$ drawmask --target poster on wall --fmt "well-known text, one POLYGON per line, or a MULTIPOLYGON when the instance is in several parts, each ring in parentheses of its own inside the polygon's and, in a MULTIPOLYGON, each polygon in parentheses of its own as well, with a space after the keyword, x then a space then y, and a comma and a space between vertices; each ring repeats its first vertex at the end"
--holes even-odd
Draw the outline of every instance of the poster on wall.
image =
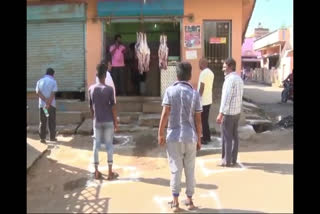
POLYGON ((200 24, 196 24, 192 25, 185 25, 184 28, 184 47, 189 48, 201 48, 201 43, 200 24))

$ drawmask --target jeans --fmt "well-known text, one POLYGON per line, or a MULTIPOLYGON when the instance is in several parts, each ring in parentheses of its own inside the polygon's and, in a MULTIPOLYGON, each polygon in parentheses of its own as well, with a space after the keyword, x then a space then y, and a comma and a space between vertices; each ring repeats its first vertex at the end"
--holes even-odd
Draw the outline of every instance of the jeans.
POLYGON ((108 159, 108 163, 110 166, 113 162, 113 140, 114 130, 114 126, 113 122, 106 122, 100 123, 96 122, 94 129, 93 142, 93 147, 94 163, 95 165, 99 165, 99 153, 100 147, 102 143, 105 143, 107 152, 108 159))
POLYGON ((111 71, 110 73, 115 85, 116 93, 118 95, 124 95, 126 94, 125 85, 125 67, 112 67, 111 71))
POLYGON ((189 198, 194 194, 195 180, 195 176, 194 174, 195 170, 196 148, 196 143, 186 143, 176 142, 174 143, 167 143, 167 153, 171 174, 170 184, 173 195, 178 196, 181 190, 181 182, 182 172, 184 168, 186 179, 186 194, 189 198))

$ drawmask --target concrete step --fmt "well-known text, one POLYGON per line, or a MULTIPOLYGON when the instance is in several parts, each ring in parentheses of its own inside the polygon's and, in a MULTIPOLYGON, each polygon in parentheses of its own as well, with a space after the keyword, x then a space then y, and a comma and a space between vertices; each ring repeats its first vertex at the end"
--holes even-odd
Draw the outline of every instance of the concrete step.
POLYGON ((117 100, 117 112, 142 112, 143 108, 143 103, 139 102, 121 102, 117 100))
MULTIPOLYGON (((87 101, 71 100, 58 100, 60 99, 56 100, 56 110, 59 111, 87 111, 89 110, 88 103, 87 101)), ((27 102, 28 108, 29 106, 29 110, 38 109, 39 102, 38 99, 28 99, 27 102)))
POLYGON ((149 102, 143 103, 143 113, 161 113, 162 111, 161 101, 151 101, 153 102, 149 102))
POLYGON ((160 101, 162 100, 161 97, 153 97, 137 96, 119 96, 115 99, 117 99, 117 102, 145 102, 160 101))
MULTIPOLYGON (((82 113, 79 111, 68 111, 60 112, 62 111, 57 111, 56 114, 56 122, 57 126, 59 125, 76 124, 80 124, 80 123, 83 119, 82 113)), ((34 125, 39 124, 39 109, 33 110, 35 109, 31 110, 29 109, 27 112, 27 124, 30 125, 34 125)))
POLYGON ((139 119, 138 124, 141 126, 154 127, 158 127, 159 125, 161 115, 159 114, 144 114, 140 116, 139 115, 139 119))

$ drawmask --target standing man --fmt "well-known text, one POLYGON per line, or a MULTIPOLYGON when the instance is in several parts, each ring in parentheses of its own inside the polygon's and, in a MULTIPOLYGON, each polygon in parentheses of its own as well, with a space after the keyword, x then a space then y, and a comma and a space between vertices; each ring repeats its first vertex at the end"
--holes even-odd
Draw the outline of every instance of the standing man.
POLYGON ((208 68, 208 63, 207 59, 203 58, 199 60, 199 66, 201 71, 198 84, 198 90, 201 97, 201 100, 203 108, 203 112, 201 113, 201 117, 203 132, 203 136, 201 140, 201 144, 208 144, 211 140, 208 118, 209 118, 210 109, 212 102, 212 90, 214 79, 214 75, 212 71, 208 68))
POLYGON ((222 151, 222 161, 220 166, 225 166, 229 167, 237 164, 238 147, 239 143, 238 134, 238 124, 240 117, 242 103, 243 91, 243 81, 239 75, 235 72, 236 64, 235 59, 229 58, 223 63, 223 69, 225 76, 225 80, 223 85, 221 101, 220 110, 216 122, 221 125, 222 151))
POLYGON ((125 83, 125 77, 124 73, 125 71, 124 54, 126 50, 125 46, 121 43, 121 35, 117 34, 116 36, 115 34, 115 44, 111 45, 109 50, 111 54, 112 60, 112 67, 111 74, 112 78, 115 82, 116 89, 116 93, 120 95, 126 95, 124 83, 125 83))
POLYGON ((190 63, 186 62, 182 62, 177 65, 177 75, 178 81, 171 86, 167 88, 162 102, 163 108, 159 126, 158 137, 158 142, 160 146, 167 145, 167 154, 169 161, 171 173, 171 177, 170 184, 173 196, 173 201, 170 202, 174 212, 179 212, 179 202, 178 198, 181 190, 181 181, 182 171, 184 168, 186 179, 186 190, 187 200, 186 204, 189 210, 194 209, 195 207, 192 200, 192 196, 194 193, 195 180, 194 175, 196 151, 201 149, 201 134, 202 136, 201 117, 202 107, 200 101, 200 94, 195 90, 193 88, 188 81, 191 79, 191 72, 192 68, 190 63), (168 124, 166 140, 164 136, 164 129, 168 122, 168 124))
POLYGON ((51 141, 56 141, 56 105, 55 94, 58 90, 57 84, 55 78, 54 80, 54 75, 55 71, 51 68, 47 68, 46 75, 39 80, 38 81, 36 87, 36 94, 38 95, 39 99, 40 118, 39 133, 40 138, 42 143, 46 143, 47 120, 48 117, 50 140, 51 141))
MULTIPOLYGON (((107 63, 107 67, 102 61, 101 64, 105 66, 106 72, 106 74, 105 85, 109 86, 113 88, 114 97, 114 101, 116 104, 116 95, 114 83, 112 78, 110 72, 112 68, 111 62, 109 60, 107 63)), ((99 79, 96 75, 96 83, 99 83, 99 79)), ((97 70, 99 65, 100 67, 100 65, 99 63, 97 66, 97 70)))
POLYGON ((117 116, 116 109, 114 101, 114 96, 112 87, 105 85, 106 73, 105 66, 101 63, 97 68, 97 76, 100 82, 90 86, 89 91, 89 105, 93 120, 94 135, 93 150, 95 170, 95 179, 102 179, 102 174, 98 170, 99 161, 99 157, 98 155, 101 143, 105 143, 108 157, 108 167, 109 169, 108 180, 111 180, 119 176, 117 173, 112 171, 113 157, 113 135, 118 129, 117 116))

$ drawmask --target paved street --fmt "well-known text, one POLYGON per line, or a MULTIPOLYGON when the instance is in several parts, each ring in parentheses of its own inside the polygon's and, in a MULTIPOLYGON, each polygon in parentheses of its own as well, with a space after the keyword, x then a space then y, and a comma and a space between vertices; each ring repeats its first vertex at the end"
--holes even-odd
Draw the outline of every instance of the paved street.
POLYGON ((293 116, 293 102, 291 101, 287 101, 287 103, 280 103, 281 99, 281 93, 283 89, 284 88, 271 87, 266 85, 254 83, 255 82, 245 82, 244 92, 244 96, 250 99, 260 106, 268 115, 273 121, 277 121, 279 117, 283 118, 290 115, 293 116))
MULTIPOLYGON (((103 212, 114 213, 121 212, 150 213, 171 212, 168 202, 171 198, 169 185, 170 177, 165 149, 158 147, 156 140, 156 132, 143 132, 134 137, 134 144, 115 145, 114 170, 121 175, 116 181, 99 180, 93 180, 91 173, 93 169, 90 163, 92 156, 92 137, 79 135, 71 136, 58 135, 58 143, 48 145, 48 151, 29 169, 27 177, 27 211, 46 213, 51 212, 62 213, 72 213, 76 212, 91 213, 103 212)), ((214 147, 205 147, 198 153, 196 163, 196 185, 194 201, 198 209, 191 212, 221 213, 230 212, 257 213, 284 212, 289 213, 293 212, 293 129, 279 129, 255 135, 248 140, 240 140, 239 166, 235 168, 225 168, 217 166, 221 155, 221 145, 214 147)), ((277 92, 270 92, 272 89, 259 85, 246 85, 245 95, 252 99, 257 99, 256 103, 276 106, 277 92), (265 97, 271 98, 271 93, 274 99, 265 101, 258 98, 265 97), (252 96, 253 90, 261 96, 252 96)), ((106 154, 103 146, 100 153, 100 170, 107 175, 106 154)), ((180 200, 180 206, 183 212, 189 212, 183 204, 185 188, 185 178, 183 182, 180 200)), ((37 135, 28 134, 28 141, 35 141, 39 139, 37 135)))

